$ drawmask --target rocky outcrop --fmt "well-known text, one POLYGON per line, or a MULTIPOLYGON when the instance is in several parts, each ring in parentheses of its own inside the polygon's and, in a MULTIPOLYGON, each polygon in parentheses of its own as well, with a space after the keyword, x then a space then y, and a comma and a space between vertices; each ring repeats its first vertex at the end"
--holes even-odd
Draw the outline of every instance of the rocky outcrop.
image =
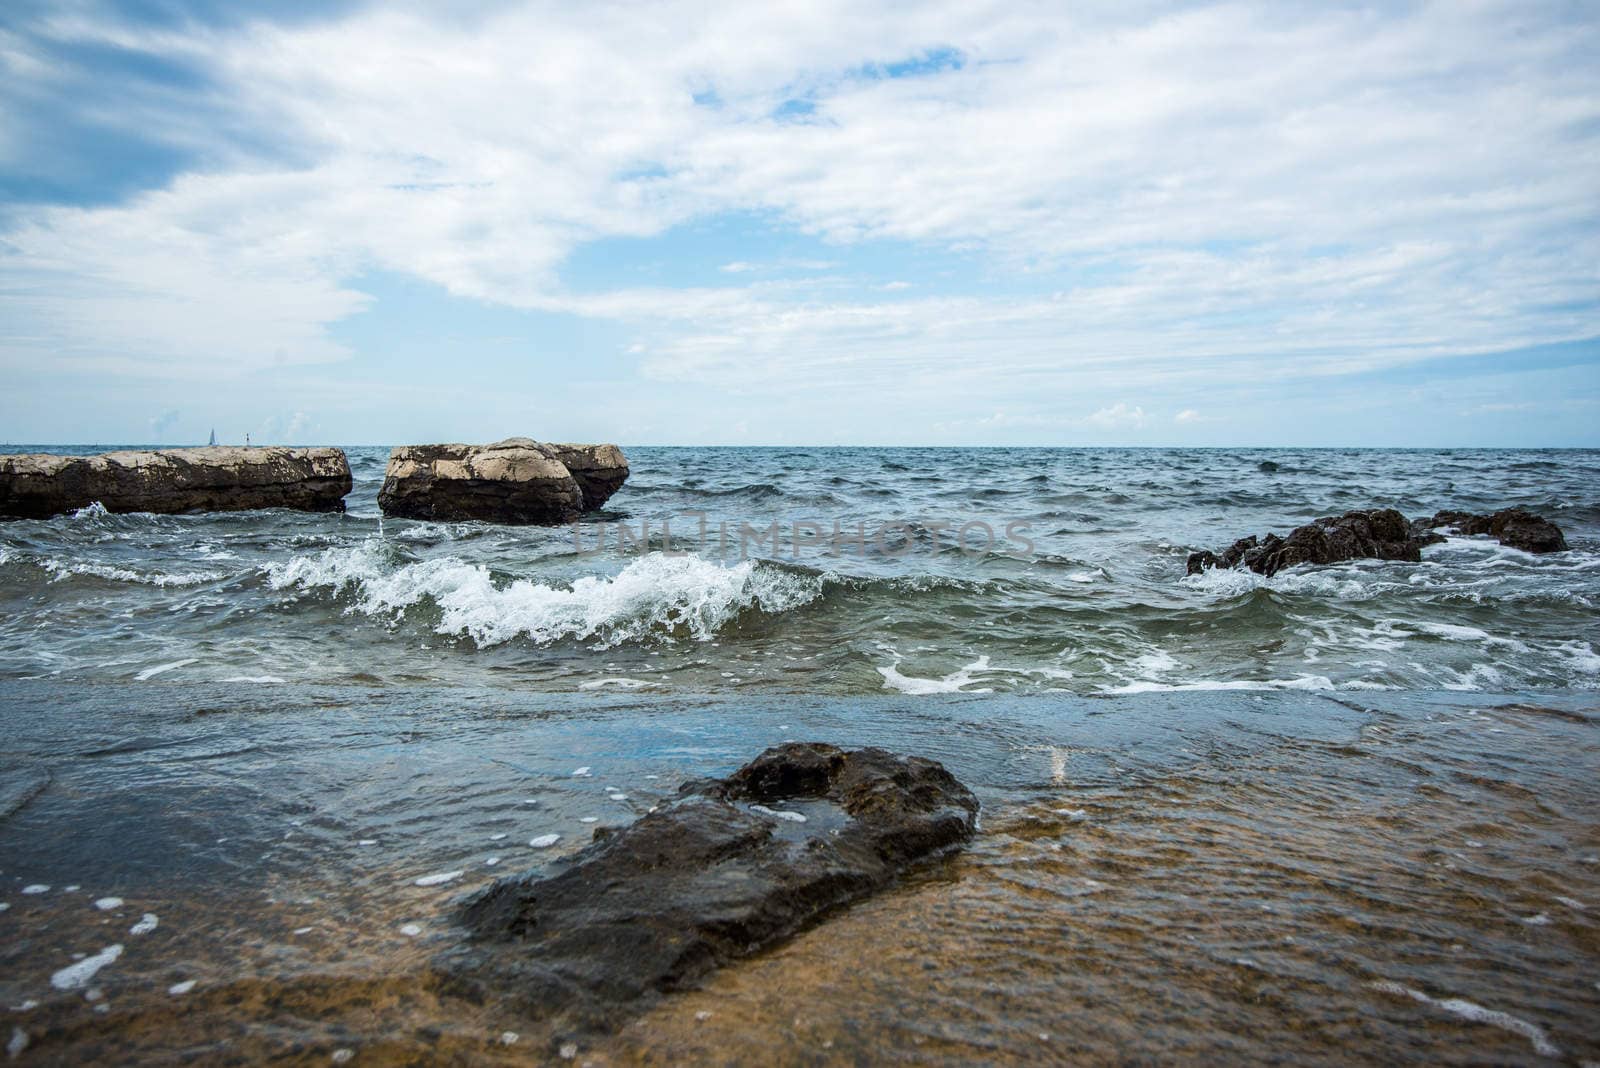
POLYGON ((551 444, 547 446, 568 469, 579 486, 583 497, 584 511, 599 509, 622 486, 629 474, 629 466, 621 450, 615 445, 551 444))
POLYGON ((466 904, 461 917, 475 939, 436 958, 435 968, 453 992, 471 997, 508 996, 539 1016, 558 1015, 575 1027, 606 1027, 643 1000, 693 983, 715 969, 793 935, 834 909, 884 888, 910 865, 963 843, 974 831, 978 802, 972 793, 936 762, 871 748, 848 752, 824 743, 790 743, 770 749, 726 779, 687 783, 677 798, 619 831, 603 833, 556 875, 530 874, 501 881, 466 904))
POLYGON ((584 511, 601 506, 621 485, 628 475, 627 461, 615 445, 550 445, 519 437, 485 445, 446 444, 397 447, 392 451, 378 501, 383 513, 408 518, 444 520, 481 520, 526 524, 559 524, 573 521, 584 511))
POLYGON ((1413 537, 1410 523, 1396 510, 1384 509, 1323 518, 1294 529, 1285 539, 1271 533, 1262 538, 1253 536, 1237 541, 1220 555, 1206 551, 1189 554, 1187 568, 1190 575, 1213 567, 1232 568, 1241 566, 1268 577, 1287 567, 1302 563, 1326 564, 1361 558, 1420 561, 1421 540, 1413 537))
POLYGON ((311 511, 341 511, 352 484, 348 462, 342 450, 333 448, 215 447, 113 452, 90 456, 20 454, 0 456, 0 517, 43 518, 83 508, 96 502, 111 512, 183 513, 280 507, 311 511))
POLYGON ((1538 554, 1567 550, 1568 546, 1559 527, 1543 518, 1520 508, 1510 508, 1486 515, 1480 515, 1454 510, 1441 511, 1429 520, 1420 521, 1430 528, 1452 528, 1465 535, 1492 535, 1502 544, 1528 552, 1538 554))
POLYGON ((1444 540, 1433 528, 1450 526, 1466 534, 1492 534, 1503 544, 1537 553, 1563 550, 1568 547, 1558 526, 1517 507, 1486 515, 1444 510, 1431 518, 1409 521, 1395 509, 1350 512, 1338 517, 1324 517, 1292 530, 1286 538, 1271 534, 1242 538, 1221 553, 1202 551, 1189 554, 1186 573, 1195 575, 1207 569, 1243 567, 1267 577, 1295 564, 1330 564, 1356 559, 1372 559, 1420 562, 1420 548, 1444 540))

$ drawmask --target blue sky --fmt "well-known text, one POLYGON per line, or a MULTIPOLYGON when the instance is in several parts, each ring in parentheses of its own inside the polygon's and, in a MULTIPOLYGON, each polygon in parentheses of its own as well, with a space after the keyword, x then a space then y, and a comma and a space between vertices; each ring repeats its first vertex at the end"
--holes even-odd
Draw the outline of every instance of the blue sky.
POLYGON ((42 443, 239 441, 350 444, 532 437, 661 444, 1334 445, 1600 445, 1600 22, 1593 4, 1106 4, 662 5, 22 2, 0 12, 0 438, 42 443))

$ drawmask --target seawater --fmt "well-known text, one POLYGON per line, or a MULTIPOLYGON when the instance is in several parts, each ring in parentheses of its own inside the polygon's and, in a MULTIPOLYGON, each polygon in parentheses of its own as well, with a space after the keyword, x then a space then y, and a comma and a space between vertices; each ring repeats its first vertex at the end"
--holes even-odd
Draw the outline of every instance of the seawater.
POLYGON ((495 685, 561 691, 584 687, 676 693, 737 689, 837 694, 1067 691, 1086 694, 1175 689, 1588 689, 1600 684, 1595 621, 1600 595, 1600 452, 1575 450, 1172 450, 676 448, 628 447, 633 476, 607 507, 573 530, 383 519, 375 504, 388 449, 349 448, 356 485, 343 516, 274 511, 185 516, 111 515, 94 508, 48 521, 0 523, 0 677, 68 680, 495 685), (1476 537, 1426 548, 1422 564, 1368 562, 1292 570, 1269 579, 1232 571, 1184 576, 1187 553, 1356 508, 1395 507, 1414 517, 1443 508, 1488 509, 1523 504, 1562 525, 1573 551, 1537 558, 1476 537))
POLYGON ((1600 634, 1600 453, 1574 451, 629 449, 634 477, 581 531, 384 520, 375 506, 387 449, 350 449, 357 484, 346 514, 78 515, 0 525, 0 1036, 20 1064, 488 1063, 729 1064, 1260 1062, 1585 1063, 1600 1061, 1600 634), (964 852, 916 870, 899 886, 655 1006, 614 1034, 582 1033, 491 996, 468 1004, 441 990, 427 962, 465 936, 453 920, 461 898, 508 874, 547 874, 608 829, 787 738, 882 746, 939 759, 981 797, 980 832, 964 852), (1187 552, 1358 507, 1488 510, 1520 503, 1560 523, 1573 550, 1535 558, 1482 539, 1450 538, 1417 564, 1365 562, 1279 574, 1183 573, 1187 552), (795 547, 791 533, 836 526, 865 544, 795 547), (780 524, 783 546, 738 539, 780 524))

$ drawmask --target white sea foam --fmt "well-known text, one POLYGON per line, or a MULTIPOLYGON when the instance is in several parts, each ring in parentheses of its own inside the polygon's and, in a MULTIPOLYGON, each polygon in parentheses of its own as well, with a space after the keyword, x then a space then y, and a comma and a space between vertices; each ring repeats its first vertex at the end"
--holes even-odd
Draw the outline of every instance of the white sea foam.
POLYGON ((523 636, 542 644, 566 638, 597 639, 602 649, 674 630, 704 642, 748 608, 780 613, 813 601, 821 594, 821 580, 749 560, 727 568, 693 555, 672 556, 656 553, 631 561, 616 576, 583 576, 564 589, 521 579, 498 587, 487 569, 452 556, 407 564, 391 570, 381 543, 370 541, 354 548, 332 550, 271 565, 266 572, 272 588, 329 589, 354 595, 356 611, 375 616, 394 616, 428 598, 441 610, 438 633, 469 636, 480 645, 495 645, 523 636))
POLYGON ((50 884, 30 884, 23 887, 20 892, 25 895, 36 895, 46 893, 51 889, 50 884))
POLYGON ((1100 688, 1099 692, 1105 694, 1128 694, 1152 692, 1174 692, 1228 690, 1332 690, 1336 688, 1328 677, 1315 675, 1303 675, 1290 679, 1254 680, 1196 680, 1177 683, 1167 683, 1145 680, 1132 682, 1121 686, 1100 688))
POLYGON ((529 846, 535 848, 547 848, 552 846, 558 842, 561 836, 555 833, 550 833, 530 839, 529 846))
POLYGON ((286 680, 279 676, 267 675, 257 676, 233 676, 220 680, 225 683, 271 684, 284 684, 286 680))
POLYGON ((52 582, 64 581, 74 576, 92 576, 114 581, 164 587, 180 587, 198 585, 220 580, 225 577, 222 573, 213 571, 197 571, 174 574, 158 573, 143 573, 116 566, 81 562, 75 563, 63 563, 52 559, 44 561, 41 566, 50 573, 52 582))
POLYGON ((153 932, 159 925, 159 920, 156 914, 150 913, 144 913, 140 921, 136 923, 130 928, 129 933, 136 936, 143 935, 153 932))
POLYGON ((987 687, 968 691, 966 687, 978 681, 977 676, 991 672, 989 656, 980 656, 977 660, 947 675, 934 679, 902 675, 898 669, 898 659, 894 665, 877 667, 877 671, 884 677, 884 689, 893 689, 905 694, 918 695, 965 692, 972 693, 990 693, 993 689, 987 687))
POLYGON ((421 887, 428 887, 445 884, 459 878, 464 874, 464 870, 455 870, 432 874, 414 879, 414 885, 421 887))
POLYGON ((94 902, 94 906, 101 911, 111 911, 120 908, 124 903, 123 898, 111 896, 98 899, 94 902))
POLYGON ((196 662, 197 658, 191 657, 150 667, 140 671, 134 676, 137 681, 144 681, 164 673, 196 662))
POLYGON ((776 810, 757 804, 753 804, 749 806, 752 812, 795 823, 803 823, 807 821, 804 815, 797 812, 781 810, 776 810))
POLYGON ((1543 1029, 1534 1024, 1503 1012, 1489 1009, 1464 999, 1454 998, 1439 1000, 1417 990, 1389 981, 1378 981, 1368 984, 1374 989, 1385 993, 1407 997, 1420 1003, 1438 1008, 1472 1022, 1487 1024, 1511 1032, 1527 1039, 1541 1056, 1560 1056, 1560 1049, 1552 1043, 1543 1029))
POLYGON ((56 971, 51 977, 51 985, 58 990, 70 990, 82 988, 103 968, 117 960, 122 955, 124 947, 120 944, 113 944, 97 953, 56 971))
POLYGON ((655 685, 651 681, 627 677, 608 677, 599 679, 591 680, 580 683, 578 689, 583 690, 591 690, 612 687, 627 690, 635 690, 655 685))
POLYGON ((172 996, 181 996, 187 994, 193 990, 197 984, 197 980, 189 979, 173 984, 168 989, 168 994, 172 996))

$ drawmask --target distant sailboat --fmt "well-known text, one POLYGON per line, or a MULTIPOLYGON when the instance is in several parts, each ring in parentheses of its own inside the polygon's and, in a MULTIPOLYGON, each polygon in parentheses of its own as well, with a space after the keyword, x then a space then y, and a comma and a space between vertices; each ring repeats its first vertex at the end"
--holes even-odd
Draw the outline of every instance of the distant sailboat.
POLYGON ((216 446, 217 444, 214 427, 212 428, 207 446, 216 446))

